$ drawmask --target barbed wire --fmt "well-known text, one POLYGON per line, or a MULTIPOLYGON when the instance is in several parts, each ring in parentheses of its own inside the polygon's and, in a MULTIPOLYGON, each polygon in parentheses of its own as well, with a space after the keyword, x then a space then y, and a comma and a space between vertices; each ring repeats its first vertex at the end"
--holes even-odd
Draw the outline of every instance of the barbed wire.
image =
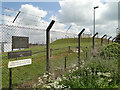
MULTIPOLYGON (((0 7, 13 12, 17 12, 16 13, 20 11, 21 10, 16 10, 9 8, 1 6, 0 7)), ((27 14, 27 15, 36 16, 34 17, 45 18, 40 16, 39 16, 28 13, 27 14)), ((21 13, 26 14, 26 12, 21 11, 21 13)))
MULTIPOLYGON (((10 27, 19 28, 32 30, 45 31, 47 30, 45 29, 43 29, 33 28, 21 26, 13 25, 1 24, 6 27, 2 27, 5 28, 10 27)), ((51 28, 51 32, 56 32, 60 34, 61 33, 62 34, 66 34, 66 33, 66 32, 56 31, 55 31, 52 29, 51 28)), ((78 35, 77 34, 73 33, 67 33, 68 34, 74 35, 78 35)), ((8 28, 12 30, 14 29, 10 28, 8 28)))
MULTIPOLYGON (((41 23, 45 23, 43 22, 37 21, 29 18, 25 18, 21 17, 23 18, 17 17, 18 18, 21 20, 24 20, 22 19, 26 20, 26 19, 31 21, 34 22, 41 23)), ((0 13, 3 17, 4 16, 13 17, 13 16, 8 14, 4 14, 0 13)), ((15 17, 15 16, 14 15, 14 17, 15 17)))
MULTIPOLYGON (((18 10, 10 9, 10 8, 7 8, 2 6, 0 6, 1 7, 5 9, 6 9, 11 11, 14 11, 14 12, 20 12, 18 10)), ((31 20, 32 22, 40 22, 35 20, 31 19, 30 18, 28 19, 28 18, 24 18, 23 16, 22 18, 18 17, 19 19, 27 19, 27 20, 31 20)), ((31 24, 25 24, 25 23, 21 23, 16 21, 15 23, 19 24, 19 25, 27 25, 27 26, 31 26, 31 24)), ((4 16, 5 15, 5 16, 14 17, 12 15, 8 15, 8 14, 2 14, 4 16)), ((61 31, 51 31, 52 32, 66 33, 66 32, 61 32, 61 31)), ((61 24, 64 24, 64 23, 60 22, 58 20, 54 22, 61 23, 61 24)), ((33 27, 35 26, 35 27, 41 27, 37 25, 32 25, 33 27)), ((6 21, 12 23, 12 21, 4 20, 3 21, 6 21)), ((75 35, 75 34, 72 33, 69 33, 67 32, 67 34, 72 34, 75 35)), ((29 14, 29 15, 36 16, 36 15, 29 14)), ((43 21, 39 23, 45 23, 43 21)), ((27 14, 25 12, 22 12, 22 13, 27 14)), ((40 17, 40 18, 45 18, 45 17, 40 17)), ((22 28, 26 28, 22 26, 22 28)), ((29 29, 33 29, 33 28, 29 28, 29 29)), ((38 15, 37 17, 39 17, 38 15)), ((18 26, 15 26, 18 27, 18 26)), ((38 30, 40 30, 38 29, 38 30)), ((28 14, 28 13, 27 13, 28 14)), ((48 18, 47 18, 48 19, 48 18)), ((28 27, 27 27, 28 28, 28 27)), ((35 28, 36 29, 36 28, 35 28)))
MULTIPOLYGON (((24 25, 31 26, 31 25, 32 24, 28 24, 17 22, 18 21, 14 22, 20 25, 24 25)), ((13 24, 13 21, 4 20, 0 20, 1 21, 5 21, 10 23, 13 24)), ((35 29, 40 30, 37 28, 41 27, 37 25, 32 25, 34 27, 38 27, 33 29, 35 29)), ((23 27, 19 26, 11 25, 15 27, 27 28, 29 27, 25 27, 21 26, 23 27)), ((63 33, 67 33, 65 32, 57 31, 52 31, 51 29, 51 32, 56 32, 63 33)), ((70 33, 67 32, 68 33, 66 34, 71 34, 75 35, 76 34, 70 33)), ((11 16, 12 15, 2 14, 3 15, 11 16)), ((34 28, 30 28, 28 29, 32 29, 34 28)), ((7 23, 6 25, 8 25, 7 23)), ((4 25, 5 25, 5 24, 4 23, 4 25)))
MULTIPOLYGON (((8 23, 15 24, 23 25, 28 26, 32 26, 30 25, 32 24, 28 24, 17 22, 17 21, 14 23, 12 21, 4 20, 0 20, 1 21, 10 22, 8 23)), ((41 27, 37 25, 36 25, 32 25, 34 27, 41 27)))
MULTIPOLYGON (((46 22, 41 20, 41 23, 40 21, 32 20, 34 19, 22 18, 18 17, 20 21, 21 20, 23 19, 26 20, 24 19, 31 20, 30 22, 35 22, 43 24, 46 22)), ((16 21, 14 22, 16 23, 22 25, 28 25, 28 26, 32 24, 29 24, 21 23, 16 21)), ((14 17, 12 15, 4 14, 0 13, 2 16, 14 17)), ((13 23, 13 21, 4 20, 2 21, 6 21, 12 23, 13 23)), ((63 24, 62 22, 56 21, 54 22, 58 23, 63 24)), ((39 27, 38 25, 34 25, 34 26, 39 27)))
MULTIPOLYGON (((0 6, 0 7, 13 12, 17 12, 16 13, 20 11, 21 10, 15 10, 11 8, 3 7, 5 6, 0 6)), ((30 15, 42 18, 42 17, 36 15, 30 14, 28 15, 30 15)), ((26 13, 22 11, 21 11, 21 13, 26 13)))
POLYGON ((35 30, 46 31, 45 29, 32 28, 28 27, 20 26, 13 25, 1 24, 4 26, 8 27, 21 28, 26 29, 35 30))
MULTIPOLYGON (((42 17, 35 15, 27 13, 27 15, 29 15, 41 18, 42 19, 48 19, 50 18, 43 17, 42 17)), ((0 7, 1 7, 8 10, 16 12, 18 12, 20 11, 8 8, 1 6, 0 7)), ((54 20, 59 23, 65 23, 63 22, 54 20)), ((21 11, 21 13, 26 14, 25 12, 21 11)), ((10 16, 12 15, 7 15, 10 16)), ((34 21, 33 18, 32 20, 34 21)), ((22 16, 22 18, 23 18, 23 17, 22 16)), ((26 19, 26 18, 25 17, 25 19, 26 19)), ((50 19, 50 20, 51 20, 52 19, 50 19)))

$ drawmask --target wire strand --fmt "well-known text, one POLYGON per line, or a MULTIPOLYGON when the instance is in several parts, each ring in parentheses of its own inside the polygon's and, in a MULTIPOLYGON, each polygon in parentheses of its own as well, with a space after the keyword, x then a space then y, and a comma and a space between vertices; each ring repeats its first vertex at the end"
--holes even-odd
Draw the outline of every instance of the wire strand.
MULTIPOLYGON (((21 21, 22 19, 25 20, 25 19, 30 21, 40 23, 45 23, 43 22, 37 21, 29 18, 25 18, 21 17, 23 18, 18 17, 21 21)), ((2 16, 6 16, 13 17, 12 15, 4 14, 2 14, 0 13, 2 16)))
MULTIPOLYGON (((0 7, 6 9, 10 11, 16 12, 16 13, 20 11, 21 10, 16 10, 9 8, 1 6, 0 7)), ((45 17, 42 17, 35 15, 29 13, 28 15, 35 16, 36 17, 43 18, 45 17)), ((26 12, 21 11, 21 13, 25 14, 26 12)))
MULTIPOLYGON (((19 28, 32 30, 45 31, 47 30, 45 29, 43 29, 33 28, 21 26, 17 26, 13 25, 2 24, 2 26, 10 27, 19 28)), ((52 31, 52 30, 50 31, 54 33, 55 32, 56 32, 60 34, 60 33, 65 34, 65 32, 57 31, 52 31)), ((76 35, 78 35, 73 33, 68 33, 66 34, 76 35)), ((10 28, 9 27, 9 29, 10 29, 10 28)), ((12 30, 12 29, 11 28, 11 30, 12 30)))
MULTIPOLYGON (((20 11, 8 8, 1 6, 0 7, 1 7, 8 10, 16 12, 16 13, 20 11)), ((43 17, 42 17, 35 15, 26 13, 28 14, 26 15, 29 15, 41 18, 42 19, 47 19, 49 18, 43 17)), ((63 22, 55 21, 59 23, 65 23, 63 22)), ((25 12, 21 11, 21 13, 26 14, 25 12)))

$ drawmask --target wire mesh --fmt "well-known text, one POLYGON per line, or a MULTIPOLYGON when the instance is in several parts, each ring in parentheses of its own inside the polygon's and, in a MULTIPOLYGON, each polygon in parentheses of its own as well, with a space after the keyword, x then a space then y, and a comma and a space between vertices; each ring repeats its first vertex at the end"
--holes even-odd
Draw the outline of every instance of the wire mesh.
MULTIPOLYGON (((3 88, 8 88, 9 84, 9 70, 7 66, 8 62, 8 61, 12 61, 16 60, 16 58, 10 59, 8 59, 8 55, 7 52, 11 52, 12 50, 12 36, 22 36, 29 37, 29 48, 25 49, 21 49, 24 51, 25 50, 32 50, 32 56, 27 57, 17 58, 18 60, 28 58, 32 58, 33 62, 31 65, 14 68, 12 70, 12 79, 13 77, 12 84, 13 82, 12 87, 15 88, 21 88, 19 87, 25 88, 29 88, 33 87, 34 84, 39 76, 46 72, 46 39, 45 41, 46 35, 46 30, 44 29, 40 29, 24 27, 2 24, 4 25, 1 25, 2 40, 1 42, 2 66, 1 64, 2 72, 2 84, 3 88)), ((66 33, 65 33, 58 31, 51 31, 51 40, 50 49, 53 50, 49 53, 51 53, 50 60, 50 71, 51 73, 55 73, 57 75, 54 77, 57 77, 61 75, 65 72, 65 56, 66 58, 66 65, 67 71, 72 67, 74 67, 78 62, 78 43, 74 43, 74 42, 78 42, 77 36, 77 34, 75 39, 74 34, 68 33, 70 34, 67 34, 70 37, 68 38, 67 36, 66 38, 66 33), (69 51, 70 49, 70 53, 69 51)), ((93 52, 92 47, 92 38, 88 37, 87 39, 83 38, 81 40, 81 61, 88 60, 90 60, 94 55, 90 52, 93 52), (84 41, 84 45, 83 43, 84 41)), ((95 39, 95 49, 101 50, 98 47, 98 45, 101 45, 100 40, 101 39, 95 39)), ((15 48, 15 52, 17 50, 21 51, 22 50, 16 49, 15 48)), ((104 39, 104 43, 106 43, 105 41, 104 39)))
MULTIPOLYGON (((2 38, 1 38, 1 54, 2 54, 2 64, 1 67, 2 67, 2 86, 3 86, 3 88, 8 88, 9 87, 9 69, 8 69, 7 65, 9 61, 15 61, 16 60, 16 58, 13 58, 13 59, 8 59, 8 55, 7 52, 11 52, 12 51, 12 36, 22 36, 22 37, 29 37, 29 46, 30 48, 27 49, 21 49, 22 50, 24 51, 24 50, 32 50, 32 56, 29 57, 17 58, 18 60, 25 59, 25 58, 32 58, 33 59, 33 62, 32 65, 28 66, 17 67, 17 68, 14 68, 12 69, 12 82, 13 83, 12 86, 13 88, 19 88, 20 87, 28 87, 29 88, 32 87, 33 83, 34 83, 36 78, 39 77, 39 75, 40 75, 46 72, 46 47, 45 48, 46 40, 45 40, 45 37, 46 37, 46 32, 45 32, 45 29, 28 28, 28 27, 15 26, 15 25, 6 25, 6 24, 3 24, 1 25, 1 31, 0 32, 2 33, 2 38), (30 70, 31 72, 29 72, 30 70)), ((53 48, 52 54, 53 53, 53 56, 58 56, 59 54, 66 53, 67 52, 68 53, 67 49, 68 50, 68 46, 60 46, 58 45, 58 47, 56 47, 57 45, 56 46, 51 44, 51 48, 53 48)), ((51 39, 50 42, 52 43, 53 42, 54 43, 54 41, 58 40, 58 39, 64 39, 65 38, 68 39, 65 37, 65 33, 59 31, 51 31, 51 39)), ((69 38, 73 38, 73 35, 72 34, 68 34, 69 35, 69 38)), ((55 66, 58 67, 60 65, 60 62, 58 62, 58 64, 55 66)), ((13 51, 16 51, 19 50, 20 51, 20 49, 15 49, 13 51)), ((54 69, 55 67, 50 66, 54 69)))
MULTIPOLYGON (((40 21, 35 21, 34 18, 29 19, 25 18, 18 17, 18 19, 21 21, 15 21, 15 23, 12 23, 12 19, 11 21, 4 18, 3 20, 0 20, 4 23, 0 25, 0 35, 1 33, 0 42, 1 50, 0 54, 2 54, 2 65, 0 65, 0 66, 2 69, 2 84, 3 88, 8 88, 9 86, 9 71, 8 66, 7 66, 9 61, 14 61, 17 59, 16 58, 10 59, 8 59, 8 52, 16 51, 20 51, 31 50, 32 52, 32 56, 24 57, 17 58, 18 61, 19 60, 28 58, 32 58, 32 63, 31 65, 14 68, 12 70, 12 87, 15 88, 32 88, 37 81, 39 76, 46 72, 46 29, 39 25, 35 25, 37 24, 34 22, 38 22, 40 21), (12 51, 12 36, 16 36, 29 37, 29 48, 25 49, 24 48, 20 49, 13 49, 12 51), (20 20, 25 19, 29 22, 31 22, 34 24, 32 25, 28 23, 25 23, 20 20)), ((71 67, 72 67, 76 66, 78 62, 78 43, 75 42, 78 42, 78 36, 76 33, 68 32, 70 31, 67 32, 63 30, 52 29, 50 32, 50 49, 53 51, 50 51, 51 56, 50 57, 50 72, 56 74, 55 77, 57 77, 61 75, 65 72, 65 56, 66 58, 66 67, 68 71, 71 67)), ((87 35, 85 34, 82 35, 81 44, 81 62, 85 60, 90 60, 93 55, 91 54, 92 50, 91 48, 92 46, 92 39, 90 34, 87 35)), ((2 16, 13 17, 18 11, 3 7, 2 8, 15 12, 13 13, 15 14, 2 14, 2 16)), ((30 16, 35 17, 42 19, 46 19, 38 16, 35 16, 31 14, 29 14, 30 16)), ((95 39, 97 40, 95 41, 97 46, 101 43, 98 42, 99 39, 95 39)), ((46 26, 48 25, 45 23, 39 22, 45 25, 46 26)), ((25 13, 26 12, 22 12, 23 16, 25 13)))

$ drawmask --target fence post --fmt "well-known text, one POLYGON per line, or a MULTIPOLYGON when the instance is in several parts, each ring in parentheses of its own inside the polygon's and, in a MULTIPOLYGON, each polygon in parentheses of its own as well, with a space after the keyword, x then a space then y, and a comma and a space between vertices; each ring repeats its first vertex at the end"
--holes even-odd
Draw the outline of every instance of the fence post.
POLYGON ((113 37, 109 37, 108 40, 108 45, 109 43, 110 38, 111 38, 113 37))
POLYGON ((52 57, 52 49, 50 49, 50 57, 52 57))
POLYGON ((81 37, 80 39, 82 33, 86 30, 84 28, 78 35, 78 66, 80 66, 80 41, 81 37))
POLYGON ((113 42, 116 38, 116 37, 112 39, 112 44, 113 42))
POLYGON ((49 58, 50 54, 49 56, 50 52, 49 54, 50 48, 49 49, 50 41, 50 30, 55 22, 53 19, 47 28, 46 31, 46 70, 48 75, 47 80, 49 79, 49 58))
POLYGON ((70 53, 70 45, 68 48, 68 52, 70 53))
POLYGON ((9 68, 9 89, 11 90, 12 88, 12 68, 9 68))
POLYGON ((103 45, 103 41, 104 37, 108 36, 105 34, 101 39, 101 47, 103 45))
POLYGON ((95 37, 98 33, 98 31, 95 35, 94 33, 93 40, 93 48, 94 50, 95 42, 95 37))
POLYGON ((13 24, 21 12, 20 10, 13 21, 13 24))
POLYGON ((87 54, 88 47, 86 47, 86 58, 89 56, 87 55, 88 53, 87 54))
POLYGON ((65 57, 65 66, 64 67, 66 72, 66 55, 65 57))

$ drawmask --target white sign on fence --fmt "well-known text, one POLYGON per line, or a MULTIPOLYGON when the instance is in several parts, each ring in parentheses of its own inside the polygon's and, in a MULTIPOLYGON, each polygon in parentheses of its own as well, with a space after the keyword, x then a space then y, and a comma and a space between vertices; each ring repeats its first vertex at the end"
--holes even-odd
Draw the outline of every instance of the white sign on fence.
POLYGON ((22 59, 24 60, 13 61, 9 61, 8 64, 8 68, 12 68, 21 66, 28 65, 32 63, 32 59, 22 59))

